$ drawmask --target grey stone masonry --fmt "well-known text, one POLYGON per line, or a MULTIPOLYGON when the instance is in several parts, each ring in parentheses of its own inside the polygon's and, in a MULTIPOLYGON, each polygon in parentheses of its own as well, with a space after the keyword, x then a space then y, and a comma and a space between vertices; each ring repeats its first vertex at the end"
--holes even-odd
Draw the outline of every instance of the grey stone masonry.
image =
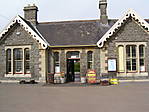
POLYGON ((94 60, 93 58, 94 62, 94 68, 97 74, 97 77, 100 77, 100 49, 99 48, 95 48, 94 51, 94 60))
POLYGON ((100 0, 99 4, 100 14, 100 19, 101 23, 106 25, 107 23, 108 25, 108 21, 107 10, 107 0, 100 0))
POLYGON ((118 54, 116 46, 116 43, 120 43, 118 42, 125 43, 134 42, 134 44, 139 42, 146 42, 147 44, 145 51, 145 59, 146 71, 149 72, 149 35, 136 21, 131 18, 129 18, 123 26, 109 39, 108 40, 106 43, 108 45, 107 50, 108 48, 108 58, 114 58, 118 59, 118 54))
MULTIPOLYGON (((91 50, 92 52, 93 50, 93 68, 96 72, 98 77, 100 76, 100 49, 97 47, 83 47, 81 48, 72 48, 74 52, 75 51, 79 51, 80 53, 80 76, 86 76, 87 70, 88 70, 87 67, 88 63, 87 65, 87 51, 91 50)), ((64 72, 66 75, 67 71, 67 56, 66 56, 70 49, 71 52, 71 49, 65 48, 61 49, 63 48, 58 48, 54 49, 54 48, 50 51, 49 52, 49 68, 48 66, 49 70, 49 73, 54 73, 54 57, 52 53, 51 52, 55 51, 53 50, 59 51, 60 55, 60 72, 64 72)))
POLYGON ((60 72, 64 72, 66 75, 66 56, 65 51, 66 50, 62 49, 60 55, 60 72))
POLYGON ((30 5, 29 5, 25 7, 24 8, 24 18, 30 22, 34 25, 38 24, 37 23, 37 15, 38 7, 33 4, 32 6, 30 5))
POLYGON ((118 32, 109 39, 107 45, 108 43, 108 57, 111 58, 117 58, 117 54, 116 43, 119 42, 147 42, 148 44, 149 40, 149 36, 145 30, 138 25, 134 20, 130 19, 125 23, 126 24, 122 26, 118 32))
POLYGON ((80 54, 80 74, 81 76, 85 76, 87 72, 87 52, 86 54, 85 49, 82 48, 82 52, 80 54))
POLYGON ((48 73, 54 73, 54 57, 51 49, 49 49, 48 52, 48 73))
POLYGON ((11 29, 3 38, 3 39, 0 40, 0 79, 17 79, 15 78, 5 78, 4 76, 6 73, 6 54, 5 47, 10 46, 16 46, 21 48, 21 46, 31 46, 31 50, 30 55, 31 56, 30 61, 31 77, 31 78, 38 79, 41 75, 40 76, 39 72, 41 68, 39 68, 39 63, 40 65, 39 58, 40 58, 39 51, 39 46, 37 42, 30 36, 29 35, 20 25, 16 23, 11 29), (19 32, 19 35, 16 34, 19 32))

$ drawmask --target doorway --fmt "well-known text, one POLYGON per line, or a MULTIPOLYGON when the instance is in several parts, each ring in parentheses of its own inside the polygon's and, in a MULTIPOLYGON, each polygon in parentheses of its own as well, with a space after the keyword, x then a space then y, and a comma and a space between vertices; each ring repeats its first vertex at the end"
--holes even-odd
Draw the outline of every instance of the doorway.
POLYGON ((80 82, 80 59, 67 59, 67 82, 80 82))

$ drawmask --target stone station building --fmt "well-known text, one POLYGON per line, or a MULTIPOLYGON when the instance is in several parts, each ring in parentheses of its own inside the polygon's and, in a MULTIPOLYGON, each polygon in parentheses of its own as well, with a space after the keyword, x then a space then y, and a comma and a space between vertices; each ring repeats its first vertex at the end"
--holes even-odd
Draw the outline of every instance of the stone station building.
POLYGON ((100 19, 94 20, 71 21, 57 22, 44 22, 42 23, 37 21, 37 13, 38 9, 36 5, 24 7, 24 18, 18 15, 12 20, 0 34, 0 78, 1 82, 6 81, 12 81, 29 80, 33 79, 41 82, 45 82, 48 74, 54 74, 59 72, 64 73, 67 80, 67 82, 79 82, 82 77, 86 76, 87 71, 90 69, 95 70, 97 75, 97 79, 106 74, 107 75, 125 79, 139 78, 144 79, 148 79, 149 65, 149 27, 148 20, 143 19, 134 11, 130 9, 119 19, 109 19, 107 15, 107 0, 100 0, 99 4, 100 12, 100 19))

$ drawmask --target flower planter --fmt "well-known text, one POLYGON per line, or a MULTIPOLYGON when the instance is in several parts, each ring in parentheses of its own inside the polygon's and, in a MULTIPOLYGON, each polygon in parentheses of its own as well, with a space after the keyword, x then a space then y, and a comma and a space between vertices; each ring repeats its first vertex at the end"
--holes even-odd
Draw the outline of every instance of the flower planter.
POLYGON ((65 78, 60 78, 61 82, 61 83, 65 83, 65 78))
POLYGON ((81 77, 81 83, 86 83, 86 77, 81 77))

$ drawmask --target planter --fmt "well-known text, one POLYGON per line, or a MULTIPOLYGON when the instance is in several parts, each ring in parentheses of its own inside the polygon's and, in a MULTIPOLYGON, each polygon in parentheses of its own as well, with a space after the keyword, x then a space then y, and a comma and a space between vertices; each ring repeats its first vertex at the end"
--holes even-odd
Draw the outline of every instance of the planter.
POLYGON ((81 77, 81 83, 86 83, 86 77, 81 77))
POLYGON ((109 79, 111 80, 109 81, 111 85, 118 85, 119 83, 118 79, 114 78, 111 78, 113 79, 109 79))
POLYGON ((65 83, 65 78, 60 78, 61 82, 61 83, 65 83))

